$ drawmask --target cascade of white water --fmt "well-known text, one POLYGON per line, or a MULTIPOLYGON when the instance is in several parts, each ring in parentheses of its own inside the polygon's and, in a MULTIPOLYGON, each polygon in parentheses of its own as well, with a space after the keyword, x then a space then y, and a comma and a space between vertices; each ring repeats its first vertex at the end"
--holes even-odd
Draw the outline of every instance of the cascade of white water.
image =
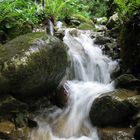
POLYGON ((40 114, 43 114, 37 118, 39 124, 39 128, 37 130, 33 130, 31 134, 31 140, 98 140, 97 131, 96 133, 96 128, 92 127, 89 120, 89 111, 93 101, 96 98, 103 93, 113 90, 113 85, 109 82, 111 81, 110 76, 111 72, 113 71, 116 66, 116 62, 112 61, 111 59, 104 55, 99 47, 95 45, 93 40, 90 36, 90 31, 81 31, 74 29, 67 29, 65 34, 64 41, 69 48, 68 54, 69 54, 71 61, 71 79, 66 82, 64 86, 69 94, 69 98, 68 107, 63 110, 56 108, 51 108, 51 111, 48 109, 40 114))
POLYGON ((79 31, 75 29, 70 29, 72 30, 66 30, 66 34, 64 38, 64 42, 69 46, 69 54, 71 59, 71 63, 73 70, 73 74, 74 74, 73 78, 77 80, 88 81, 97 81, 101 83, 109 83, 111 79, 110 78, 110 73, 112 72, 111 68, 117 65, 114 62, 106 56, 102 54, 102 52, 99 46, 95 45, 93 39, 90 38, 90 31, 79 31))

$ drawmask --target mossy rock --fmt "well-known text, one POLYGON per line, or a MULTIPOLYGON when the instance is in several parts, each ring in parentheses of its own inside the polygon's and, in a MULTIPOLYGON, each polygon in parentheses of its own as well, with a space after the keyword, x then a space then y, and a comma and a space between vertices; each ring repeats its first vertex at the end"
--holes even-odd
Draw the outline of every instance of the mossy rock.
POLYGON ((96 99, 95 100, 92 105, 91 108, 89 115, 90 115, 90 119, 94 127, 95 126, 103 127, 108 126, 122 126, 130 123, 131 118, 132 120, 133 115, 137 113, 139 110, 139 104, 138 106, 139 99, 133 99, 132 97, 137 95, 137 92, 134 92, 129 90, 125 90, 121 89, 122 90, 117 90, 104 94, 96 99))
POLYGON ((95 25, 94 24, 86 23, 81 23, 78 28, 78 29, 83 30, 94 30, 95 29, 95 25))
POLYGON ((34 33, 29 33, 25 35, 20 36, 5 44, 4 44, 1 48, 0 57, 0 68, 1 66, 0 74, 0 78, 1 82, 0 83, 3 85, 7 84, 6 88, 5 88, 1 90, 0 86, 0 91, 4 92, 5 90, 9 93, 21 99, 38 96, 45 95, 49 92, 55 90, 58 85, 62 79, 65 74, 65 70, 68 65, 67 53, 66 48, 62 41, 55 37, 45 35, 47 34, 42 32, 41 32, 38 32, 34 33))

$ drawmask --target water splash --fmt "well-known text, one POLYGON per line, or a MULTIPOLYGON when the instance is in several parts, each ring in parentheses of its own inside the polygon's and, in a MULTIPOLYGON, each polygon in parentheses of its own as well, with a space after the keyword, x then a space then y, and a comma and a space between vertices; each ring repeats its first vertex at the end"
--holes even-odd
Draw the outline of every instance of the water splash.
POLYGON ((106 56, 102 54, 102 52, 100 48, 94 44, 94 40, 90 36, 90 31, 81 31, 74 29, 67 29, 66 34, 64 38, 64 42, 68 45, 69 49, 68 53, 70 57, 71 61, 71 72, 69 76, 71 80, 67 81, 64 86, 66 90, 69 94, 69 100, 67 108, 63 110, 59 109, 55 107, 45 110, 41 111, 41 115, 36 118, 39 124, 39 128, 32 131, 31 136, 31 140, 98 140, 98 136, 95 128, 91 124, 89 118, 89 111, 93 102, 95 98, 106 92, 113 90, 113 86, 110 82, 111 80, 110 75, 115 68, 116 67, 116 63, 106 56))

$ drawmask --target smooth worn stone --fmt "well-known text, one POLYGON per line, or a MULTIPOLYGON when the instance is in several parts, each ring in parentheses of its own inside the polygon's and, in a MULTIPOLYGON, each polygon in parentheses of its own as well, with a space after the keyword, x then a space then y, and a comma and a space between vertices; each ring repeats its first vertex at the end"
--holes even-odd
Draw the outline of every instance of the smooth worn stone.
POLYGON ((139 109, 135 102, 137 100, 130 100, 132 97, 137 95, 137 93, 133 91, 128 90, 124 90, 120 89, 122 90, 117 90, 107 93, 104 94, 98 97, 93 103, 91 107, 90 113, 89 114, 91 122, 93 125, 94 126, 102 126, 100 127, 109 126, 117 126, 121 125, 122 126, 126 124, 126 123, 130 123, 130 121, 135 114, 139 111, 139 109))

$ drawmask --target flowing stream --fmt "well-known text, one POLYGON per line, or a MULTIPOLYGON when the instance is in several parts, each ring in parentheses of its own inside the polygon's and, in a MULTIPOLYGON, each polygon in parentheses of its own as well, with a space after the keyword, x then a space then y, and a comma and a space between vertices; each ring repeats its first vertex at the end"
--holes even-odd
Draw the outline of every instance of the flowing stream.
POLYGON ((38 129, 34 129, 31 133, 30 139, 33 140, 98 140, 98 135, 95 127, 92 126, 89 118, 89 114, 90 108, 95 98, 106 92, 113 90, 113 86, 110 76, 113 71, 116 67, 117 63, 106 56, 102 54, 100 47, 94 44, 94 40, 90 38, 91 31, 82 31, 74 29, 66 29, 65 34, 64 41, 69 48, 68 53, 70 57, 71 62, 71 66, 67 81, 64 86, 68 94, 69 98, 68 104, 65 109, 61 109, 55 106, 50 108, 46 109, 40 111, 40 115, 36 117, 36 119, 39 125, 38 129))

